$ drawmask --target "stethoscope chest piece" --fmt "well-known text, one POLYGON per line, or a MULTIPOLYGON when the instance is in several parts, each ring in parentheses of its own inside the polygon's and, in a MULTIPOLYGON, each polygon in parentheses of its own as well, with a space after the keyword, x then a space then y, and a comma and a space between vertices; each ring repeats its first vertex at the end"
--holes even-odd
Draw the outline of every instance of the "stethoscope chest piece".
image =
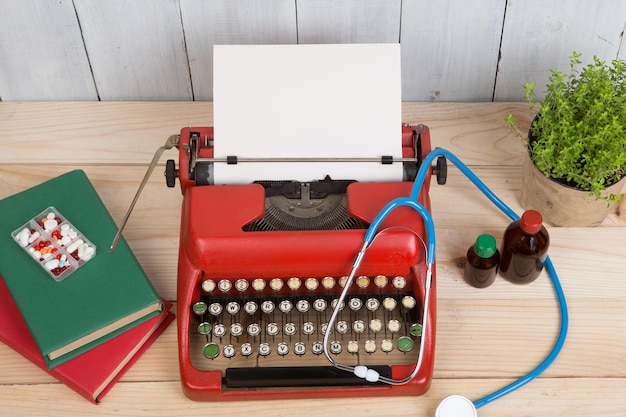
POLYGON ((465 397, 458 395, 453 395, 443 399, 437 408, 435 415, 435 417, 477 417, 477 412, 473 403, 465 397))

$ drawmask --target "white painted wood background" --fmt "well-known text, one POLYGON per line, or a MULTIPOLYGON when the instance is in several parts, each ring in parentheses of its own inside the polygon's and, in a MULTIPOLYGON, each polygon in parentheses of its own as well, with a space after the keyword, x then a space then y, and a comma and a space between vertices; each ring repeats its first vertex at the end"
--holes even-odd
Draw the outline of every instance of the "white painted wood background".
POLYGON ((402 101, 521 101, 523 84, 534 80, 540 86, 545 85, 550 68, 568 69, 568 57, 575 49, 588 61, 594 54, 604 60, 625 59, 626 2, 622 0, 488 0, 470 2, 462 0, 98 0, 0 0, 0 99, 7 101, 54 100, 212 100, 212 45, 220 44, 402 43, 402 101))

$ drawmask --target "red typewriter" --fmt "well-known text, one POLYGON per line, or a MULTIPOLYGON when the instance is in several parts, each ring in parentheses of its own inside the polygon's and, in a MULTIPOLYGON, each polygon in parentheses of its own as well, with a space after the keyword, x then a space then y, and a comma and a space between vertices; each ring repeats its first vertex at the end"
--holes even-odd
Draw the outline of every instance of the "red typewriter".
MULTIPOLYGON (((426 331, 422 334, 421 309, 424 305, 425 273, 424 225, 418 213, 404 207, 395 211, 384 222, 365 256, 333 327, 328 328, 328 322, 369 224, 385 204, 396 197, 409 195, 416 172, 430 148, 429 129, 423 125, 402 127, 402 163, 404 167, 404 180, 395 182, 359 182, 326 178, 310 182, 279 182, 259 176, 259 182, 237 185, 214 185, 212 177, 214 163, 242 163, 233 158, 220 162, 213 155, 213 127, 185 128, 172 140, 179 152, 178 169, 174 160, 167 161, 166 176, 169 187, 178 177, 183 195, 177 286, 179 361, 184 393, 192 400, 236 400, 421 395, 429 389, 433 371, 435 344, 436 291, 433 277, 426 331), (325 355, 322 340, 326 332, 330 332, 328 350, 334 359, 351 366, 365 365, 390 378, 402 379, 411 373, 417 360, 419 342, 425 337, 422 364, 416 377, 402 386, 368 382, 331 365, 325 355)), ((419 195, 419 202, 430 210, 428 175, 419 195)))

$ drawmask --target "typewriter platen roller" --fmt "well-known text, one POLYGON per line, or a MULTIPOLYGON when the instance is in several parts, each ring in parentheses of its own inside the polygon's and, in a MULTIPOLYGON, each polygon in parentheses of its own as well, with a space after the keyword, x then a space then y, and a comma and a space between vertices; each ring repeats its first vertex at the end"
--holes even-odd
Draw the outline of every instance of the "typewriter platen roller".
MULTIPOLYGON (((360 182, 345 178, 323 178, 309 182, 273 181, 260 175, 259 181, 250 184, 220 185, 213 179, 213 163, 247 163, 235 157, 219 160, 213 157, 213 128, 183 128, 175 143, 179 152, 178 169, 174 161, 167 161, 166 175, 169 186, 179 179, 183 196, 177 291, 179 358, 183 391, 193 400, 229 400, 391 395, 421 395, 427 391, 431 382, 434 358, 436 293, 433 274, 426 334, 422 334, 421 314, 425 290, 424 227, 420 216, 412 210, 400 208, 386 219, 366 255, 333 329, 326 326, 355 256, 362 244, 366 228, 380 210, 392 199, 409 194, 423 155, 430 151, 430 135, 426 125, 402 127, 402 159, 394 161, 382 156, 379 163, 403 163, 405 180, 394 182, 360 182), (330 354, 346 364, 367 366, 388 377, 402 378, 411 373, 418 354, 416 347, 423 336, 425 345, 420 371, 412 381, 401 386, 371 383, 331 366, 323 354, 321 342, 326 332, 330 332, 330 354)), ((419 196, 419 202, 430 210, 428 177, 419 196)), ((439 182, 444 182, 445 164, 438 164, 439 182)))

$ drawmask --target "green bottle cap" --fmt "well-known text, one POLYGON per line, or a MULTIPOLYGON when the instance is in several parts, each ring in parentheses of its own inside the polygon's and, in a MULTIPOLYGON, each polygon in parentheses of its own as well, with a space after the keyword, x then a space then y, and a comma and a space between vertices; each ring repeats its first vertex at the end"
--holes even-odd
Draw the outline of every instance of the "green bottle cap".
POLYGON ((489 258, 495 254, 496 250, 496 240, 492 235, 488 234, 482 234, 477 238, 473 248, 477 256, 483 258, 489 258))

